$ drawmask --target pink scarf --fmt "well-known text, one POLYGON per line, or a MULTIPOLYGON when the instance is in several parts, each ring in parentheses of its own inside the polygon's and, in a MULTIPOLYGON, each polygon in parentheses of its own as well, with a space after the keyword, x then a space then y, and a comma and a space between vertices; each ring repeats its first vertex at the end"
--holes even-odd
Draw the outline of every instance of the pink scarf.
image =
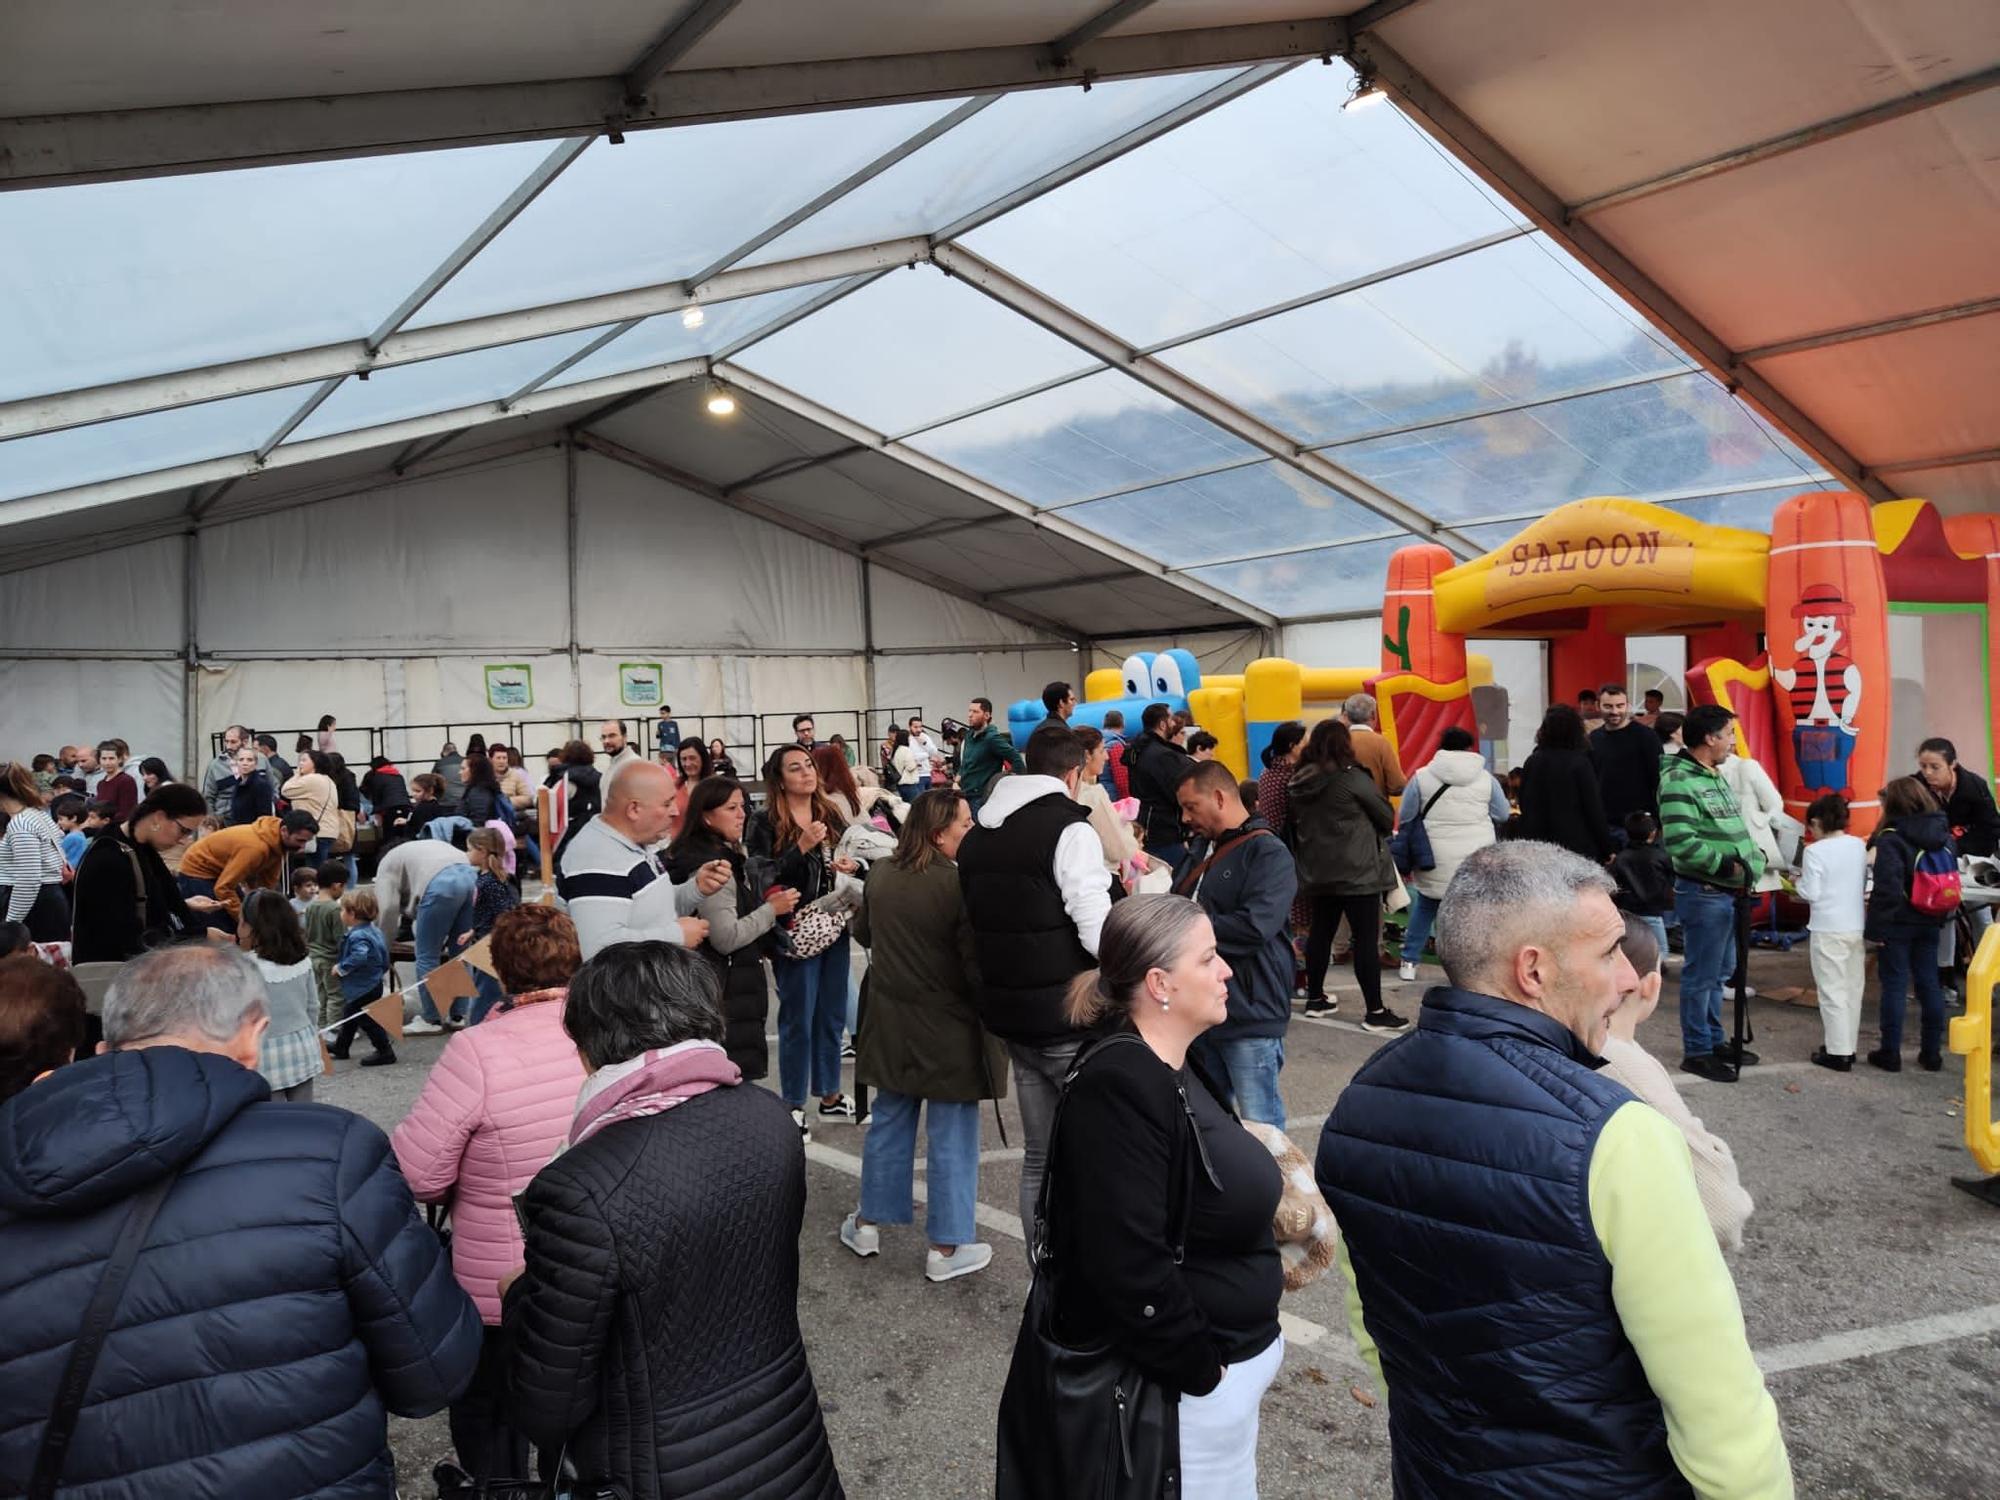
POLYGON ((601 1068, 585 1080, 568 1135, 568 1145, 575 1146, 608 1125, 621 1120, 658 1115, 715 1088, 735 1086, 742 1081, 741 1072, 717 1043, 698 1040, 644 1053, 620 1063, 601 1068))

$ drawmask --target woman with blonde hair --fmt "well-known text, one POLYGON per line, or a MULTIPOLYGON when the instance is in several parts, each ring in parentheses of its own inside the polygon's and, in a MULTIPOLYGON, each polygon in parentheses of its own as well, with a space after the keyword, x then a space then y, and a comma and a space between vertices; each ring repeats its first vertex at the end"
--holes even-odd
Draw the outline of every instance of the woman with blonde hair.
MULTIPOLYGON (((1219 954, 1211 921, 1196 902, 1176 894, 1135 895, 1113 905, 1100 936, 1098 967, 1072 982, 1068 1019, 1093 1038, 1075 1065, 1058 1108, 1032 1241, 1037 1264, 1028 1317, 1047 1312, 1050 1335, 1074 1350, 1108 1345, 1146 1380, 1178 1399, 1178 1455, 1170 1454, 1184 1500, 1233 1500, 1256 1495, 1257 1413, 1284 1355, 1277 1313, 1285 1276, 1272 1225, 1284 1183, 1270 1152, 1245 1130, 1188 1062, 1190 1044, 1226 1017, 1229 967, 1219 954)), ((1041 1407, 1024 1399, 1034 1374, 1023 1359, 1030 1347, 1027 1321, 1001 1406, 997 1495, 1002 1499, 1096 1494, 1099 1476, 1056 1470, 1056 1446, 1035 1429, 1041 1407)), ((1107 1403, 1104 1454, 1120 1453, 1107 1403)))
POLYGON ((859 1207, 841 1226, 840 1239, 856 1255, 872 1257, 880 1250, 879 1224, 909 1224, 914 1218, 913 1182, 916 1133, 921 1113, 928 1147, 926 1278, 939 1283, 981 1270, 992 1260, 992 1246, 974 1241, 980 1140, 979 1101, 1005 1095, 1008 1057, 1003 1046, 985 1033, 976 1008, 977 985, 972 932, 960 890, 955 857, 973 821, 970 805, 955 788, 926 791, 912 804, 894 855, 873 865, 853 934, 870 952, 865 1017, 857 1043, 856 1079, 875 1090, 863 1153, 859 1207))
MULTIPOLYGON (((809 956, 796 956, 783 944, 773 962, 779 999, 779 1069, 781 1089, 802 1136, 810 1137, 805 1108, 808 1083, 818 1098, 820 1119, 853 1121, 856 1107, 842 1092, 840 1047, 847 1002, 850 944, 844 931, 833 942, 809 956)), ((749 859, 765 861, 770 885, 796 889, 802 906, 833 892, 838 875, 858 869, 854 861, 835 857, 834 849, 848 822, 822 787, 811 750, 794 742, 772 753, 765 767, 766 803, 749 824, 746 845, 749 859)))

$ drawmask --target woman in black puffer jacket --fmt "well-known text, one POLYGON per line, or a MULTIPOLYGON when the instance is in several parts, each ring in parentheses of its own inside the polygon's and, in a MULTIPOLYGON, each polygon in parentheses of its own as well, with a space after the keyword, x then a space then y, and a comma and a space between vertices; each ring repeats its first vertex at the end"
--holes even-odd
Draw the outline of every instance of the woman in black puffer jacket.
POLYGON ((766 1033, 770 981, 765 942, 779 918, 795 909, 800 893, 787 887, 765 899, 751 883, 742 840, 748 816, 747 797, 741 785, 731 778, 712 776, 694 784, 682 825, 669 854, 669 875, 677 884, 691 879, 700 866, 718 859, 729 862, 734 879, 703 900, 697 914, 709 923, 709 934, 698 951, 715 966, 723 987, 724 1049, 748 1079, 761 1079, 769 1072, 766 1033))
POLYGON ((783 1100, 743 1081, 722 1048, 714 967, 678 944, 614 944, 583 966, 570 985, 563 1021, 588 1071, 564 1150, 538 1174, 518 1200, 525 1229, 525 1268, 504 1294, 503 1328, 511 1351, 509 1384, 517 1426, 545 1450, 565 1449, 582 1479, 632 1500, 698 1495, 707 1500, 841 1500, 842 1494, 798 1320, 799 1244, 805 1198, 805 1161, 783 1100))

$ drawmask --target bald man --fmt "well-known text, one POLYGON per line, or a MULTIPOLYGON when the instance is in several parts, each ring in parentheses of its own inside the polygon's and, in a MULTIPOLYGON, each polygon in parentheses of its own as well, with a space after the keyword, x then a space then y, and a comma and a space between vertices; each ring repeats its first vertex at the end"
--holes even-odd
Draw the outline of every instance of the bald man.
POLYGON ((561 855, 556 887, 576 927, 584 960, 616 942, 656 940, 696 947, 706 938, 709 924, 695 915, 701 897, 713 893, 733 878, 726 860, 702 865, 692 880, 676 885, 666 877, 663 854, 676 814, 674 777, 665 768, 635 757, 614 763, 602 784, 602 811, 575 833, 561 855))

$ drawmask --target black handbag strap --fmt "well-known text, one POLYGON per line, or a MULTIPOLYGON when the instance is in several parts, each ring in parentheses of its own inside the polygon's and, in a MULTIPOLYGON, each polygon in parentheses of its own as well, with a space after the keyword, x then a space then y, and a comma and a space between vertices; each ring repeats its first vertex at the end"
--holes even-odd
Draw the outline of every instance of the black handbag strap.
POLYGON ((1450 784, 1441 780, 1438 790, 1422 803, 1419 812, 1413 821, 1422 821, 1449 788, 1450 784))
POLYGON ((53 1500, 92 1374, 145 1239, 179 1172, 170 1173, 159 1179, 133 1200, 110 1254, 107 1266, 85 1311, 79 1336, 72 1347, 41 1443, 26 1496, 28 1500, 53 1500))

